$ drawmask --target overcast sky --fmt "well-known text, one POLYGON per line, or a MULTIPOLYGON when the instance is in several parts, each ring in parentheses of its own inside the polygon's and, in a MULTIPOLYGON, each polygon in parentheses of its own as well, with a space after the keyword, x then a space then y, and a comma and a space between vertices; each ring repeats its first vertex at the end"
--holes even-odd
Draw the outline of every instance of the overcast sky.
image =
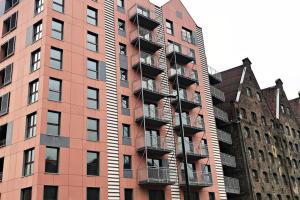
MULTIPOLYGON (((281 78, 287 95, 290 99, 298 97, 298 91, 300 91, 300 0, 181 0, 194 19, 197 24, 203 29, 207 56, 209 65, 221 71, 240 65, 244 57, 249 57, 252 62, 252 68, 257 78, 261 88, 264 88, 275 85, 275 80, 281 78)), ((150 1, 160 6, 168 0, 152 0, 150 1)))

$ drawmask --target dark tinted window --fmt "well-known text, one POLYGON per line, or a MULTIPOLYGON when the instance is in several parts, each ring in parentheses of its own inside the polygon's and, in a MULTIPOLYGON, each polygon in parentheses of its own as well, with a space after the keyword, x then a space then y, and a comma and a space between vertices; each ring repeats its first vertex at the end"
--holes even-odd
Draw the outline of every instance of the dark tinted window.
POLYGON ((58 198, 58 186, 44 186, 44 191, 43 200, 57 200, 58 198))
POLYGON ((101 189, 97 188, 88 187, 87 190, 87 200, 99 200, 100 196, 100 190, 101 189))
POLYGON ((58 168, 59 164, 58 166, 59 160, 59 149, 57 148, 50 147, 46 147, 46 154, 45 158, 46 156, 45 172, 54 173, 58 173, 58 168))
POLYGON ((87 154, 87 175, 98 176, 99 174, 99 153, 97 152, 92 152, 88 151, 87 154))

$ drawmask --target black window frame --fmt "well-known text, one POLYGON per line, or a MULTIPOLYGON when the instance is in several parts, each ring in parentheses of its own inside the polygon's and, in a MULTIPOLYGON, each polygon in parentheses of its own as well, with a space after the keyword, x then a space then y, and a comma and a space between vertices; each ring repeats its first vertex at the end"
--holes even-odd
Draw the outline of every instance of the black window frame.
POLYGON ((58 198, 58 190, 59 190, 58 186, 52 185, 44 185, 43 194, 43 200, 57 200, 58 198))
POLYGON ((126 32, 126 22, 124 20, 120 19, 118 19, 118 30, 126 32))
POLYGON ((87 108, 92 109, 98 110, 99 108, 99 89, 91 87, 88 87, 87 90, 87 108), (90 90, 94 92, 96 92, 96 98, 90 97, 89 95, 90 91, 89 93, 90 90), (96 105, 96 107, 90 106, 93 105, 95 103, 96 105), (91 102, 92 102, 92 104, 88 104, 91 102))
POLYGON ((60 102, 62 99, 62 80, 60 79, 55 78, 51 77, 49 77, 48 92, 48 99, 49 101, 53 101, 60 102), (53 88, 49 87, 51 86, 51 83, 49 82, 54 81, 57 83, 59 83, 59 88, 53 88), (55 99, 51 97, 51 94, 55 94, 58 95, 58 99, 55 99))
POLYGON ((99 119, 88 117, 87 120, 87 139, 88 141, 92 141, 96 142, 99 141, 99 134, 100 136, 99 131, 100 127, 99 126, 99 119), (94 122, 96 127, 94 130, 93 128, 89 126, 91 124, 88 122, 94 122), (96 139, 93 139, 93 137, 90 137, 91 133, 95 135, 96 135, 96 139))
POLYGON ((90 31, 87 31, 87 49, 94 52, 98 52, 99 48, 98 50, 98 43, 99 41, 98 34, 90 31), (89 37, 93 37, 93 40, 96 40, 94 41, 89 40, 89 37))
POLYGON ((119 44, 119 54, 122 55, 126 56, 127 54, 127 48, 126 44, 120 43, 119 44))
POLYGON ((60 13, 64 13, 64 0, 62 0, 60 1, 63 3, 57 2, 61 0, 53 0, 52 8, 55 12, 56 11, 60 13))
POLYGON ((100 161, 99 152, 91 151, 87 151, 87 163, 86 161, 87 167, 87 176, 99 176, 100 172, 100 161), (96 155, 96 159, 93 160, 96 160, 94 164, 96 166, 93 166, 93 164, 89 163, 89 154, 93 154, 96 155), (91 168, 95 167, 94 168, 94 169, 91 168))
POLYGON ((32 187, 25 187, 27 188, 22 188, 21 191, 21 200, 31 200, 32 198, 32 187))
POLYGON ((123 169, 126 170, 132 170, 132 156, 130 155, 123 155, 123 169))
POLYGON ((28 139, 36 136, 37 126, 37 112, 35 112, 28 114, 26 117, 26 131, 25 138, 28 139))
POLYGON ((43 22, 44 21, 40 20, 34 24, 33 27, 32 37, 32 41, 35 42, 41 39, 42 38, 43 28, 43 22))
POLYGON ((39 79, 36 79, 34 80, 29 83, 28 96, 28 105, 32 104, 38 101, 39 99, 39 79))
POLYGON ((35 0, 35 6, 34 10, 35 14, 36 15, 40 13, 44 10, 44 0, 35 0))
POLYGON ((129 97, 130 96, 122 95, 121 96, 121 107, 124 109, 129 109, 130 108, 129 97))
POLYGON ((58 136, 60 135, 61 123, 61 112, 50 110, 48 110, 47 115, 47 128, 46 133, 47 135, 58 136), (49 122, 49 113, 52 113, 57 115, 57 123, 49 122), (57 127, 57 133, 55 134, 48 132, 50 131, 49 126, 57 127))
POLYGON ((98 11, 97 9, 90 6, 87 6, 87 23, 91 25, 97 26, 98 24, 98 11), (89 11, 92 11, 95 16, 89 15, 89 11))
POLYGON ((87 61, 87 77, 94 80, 99 80, 99 61, 94 59, 88 58, 87 61), (92 67, 88 64, 91 63, 93 64, 93 66, 92 67), (91 69, 94 68, 94 67, 94 63, 96 67, 95 69, 91 69), (94 76, 92 75, 93 73, 94 75, 94 76))
POLYGON ((3 21, 2 33, 2 37, 10 33, 17 28, 18 16, 18 12, 16 12, 14 13, 4 20, 3 21))
POLYGON ((6 0, 5 2, 4 13, 6 13, 7 12, 19 3, 19 0, 6 0), (10 6, 8 3, 8 2, 11 4, 10 6))
POLYGON ((39 68, 40 70, 41 60, 41 48, 39 48, 37 49, 32 52, 31 53, 30 71, 31 73, 38 70, 39 68))
POLYGON ((30 148, 30 149, 25 150, 23 156, 24 154, 23 169, 23 176, 25 177, 33 175, 34 171, 34 166, 35 154, 35 150, 34 148, 30 148))
POLYGON ((124 0, 117 0, 117 5, 119 8, 123 8, 124 9, 125 8, 125 4, 124 0))
POLYGON ((48 173, 58 173, 59 171, 59 165, 60 153, 60 149, 56 147, 54 147, 46 146, 45 153, 45 172, 48 173), (50 153, 49 151, 51 150, 55 150, 56 151, 55 153, 56 159, 48 159, 48 157, 47 153, 50 153), (48 152, 47 151, 48 149, 48 152))
POLYGON ((0 62, 12 56, 13 54, 14 56, 15 50, 16 36, 15 36, 11 38, 2 44, 1 45, 1 55, 0 62))
POLYGON ((124 188, 124 200, 133 200, 133 189, 131 188, 124 188))
POLYGON ((63 64, 63 49, 57 48, 52 46, 50 49, 50 68, 58 70, 62 70, 63 64), (54 57, 53 54, 54 53, 59 53, 59 58, 54 57), (54 62, 58 64, 57 66, 59 67, 57 67, 52 65, 54 62))
POLYGON ((100 198, 100 188, 96 187, 87 187, 87 200, 99 200, 100 198))
POLYGON ((55 18, 52 18, 51 25, 51 37, 58 40, 62 40, 60 41, 64 40, 64 22, 55 18), (57 23, 61 28, 62 29, 58 29, 52 25, 55 25, 52 23, 57 23))
POLYGON ((167 19, 166 22, 166 32, 171 35, 174 35, 174 29, 173 22, 167 19))
POLYGON ((120 75, 121 81, 128 81, 128 70, 126 69, 120 68, 120 75))

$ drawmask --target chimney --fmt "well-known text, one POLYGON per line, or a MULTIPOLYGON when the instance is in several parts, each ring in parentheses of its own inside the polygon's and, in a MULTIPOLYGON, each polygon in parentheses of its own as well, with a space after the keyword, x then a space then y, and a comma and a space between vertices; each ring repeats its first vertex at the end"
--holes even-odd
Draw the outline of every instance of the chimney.
POLYGON ((277 87, 282 87, 283 83, 280 78, 275 81, 277 87))
POLYGON ((248 57, 242 60, 244 66, 251 66, 252 63, 251 62, 249 58, 248 57))

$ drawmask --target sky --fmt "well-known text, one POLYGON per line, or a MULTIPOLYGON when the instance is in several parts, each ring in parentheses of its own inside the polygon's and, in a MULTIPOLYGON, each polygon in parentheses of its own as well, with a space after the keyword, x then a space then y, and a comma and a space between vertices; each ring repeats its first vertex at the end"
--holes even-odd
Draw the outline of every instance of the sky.
MULTIPOLYGON (((248 57, 252 63, 252 68, 262 89, 268 87, 275 85, 275 80, 279 78, 283 81, 283 86, 289 99, 297 98, 300 90, 300 11, 300 0, 199 0, 181 0, 194 19, 198 26, 202 27, 204 35, 206 53, 208 60, 208 64, 219 71, 222 71, 242 64, 242 59, 248 57)), ((168 0, 149 0, 160 6, 168 0)))

